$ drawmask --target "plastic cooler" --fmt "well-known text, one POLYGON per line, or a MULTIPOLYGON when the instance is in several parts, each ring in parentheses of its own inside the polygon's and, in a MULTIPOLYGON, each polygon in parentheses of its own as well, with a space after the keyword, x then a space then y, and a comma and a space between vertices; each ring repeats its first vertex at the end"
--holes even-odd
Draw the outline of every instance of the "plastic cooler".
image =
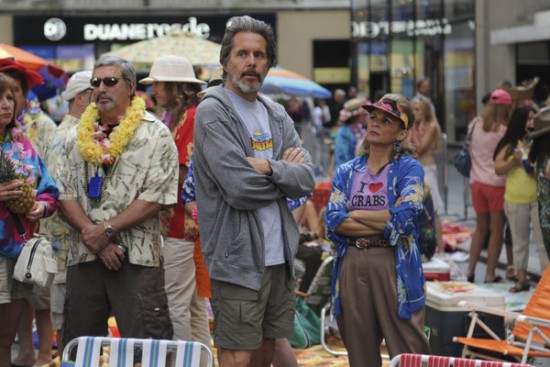
MULTIPOLYGON (((436 282, 426 282, 427 290, 427 296, 425 318, 425 325, 431 328, 430 342, 431 354, 437 355, 461 357, 462 345, 453 342, 453 337, 466 335, 470 320, 468 315, 469 311, 457 305, 461 301, 466 301, 496 308, 505 309, 505 300, 504 293, 499 293, 480 287, 468 282, 436 282)), ((485 314, 481 314, 480 318, 492 328, 500 337, 504 338, 504 321, 502 317, 485 314)), ((474 337, 483 337, 487 334, 481 331, 474 337)))
POLYGON ((422 264, 423 266, 424 274, 427 281, 432 281, 436 280, 441 281, 450 281, 450 265, 444 261, 433 256, 430 261, 422 264))

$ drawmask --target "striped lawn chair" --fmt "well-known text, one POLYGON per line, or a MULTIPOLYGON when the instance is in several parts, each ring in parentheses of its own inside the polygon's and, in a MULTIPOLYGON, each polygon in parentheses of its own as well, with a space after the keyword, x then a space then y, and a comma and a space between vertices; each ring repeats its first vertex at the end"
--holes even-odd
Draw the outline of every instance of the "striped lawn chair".
POLYGON ((192 341, 181 341, 146 339, 97 337, 79 337, 69 342, 64 349, 62 367, 98 367, 102 366, 100 359, 102 348, 108 347, 109 360, 108 367, 133 367, 136 362, 134 356, 140 354, 135 351, 140 351, 141 357, 141 367, 164 367, 168 365, 176 367, 210 367, 214 366, 212 351, 203 343, 192 341), (68 361, 75 347, 76 347, 76 361, 68 361), (203 361, 200 360, 203 355, 203 361))
POLYGON ((467 367, 534 367, 529 365, 506 362, 461 358, 450 357, 430 355, 412 354, 401 354, 394 357, 391 361, 389 367, 467 367))

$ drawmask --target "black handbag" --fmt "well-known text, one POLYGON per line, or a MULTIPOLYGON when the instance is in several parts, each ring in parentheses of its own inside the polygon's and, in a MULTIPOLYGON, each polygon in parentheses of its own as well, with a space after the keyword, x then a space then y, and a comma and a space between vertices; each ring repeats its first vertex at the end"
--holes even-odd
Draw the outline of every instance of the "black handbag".
POLYGON ((471 142, 473 132, 477 123, 477 119, 473 125, 471 130, 468 134, 466 140, 463 145, 460 151, 455 155, 453 159, 453 163, 455 167, 459 172, 461 174, 466 177, 470 177, 470 173, 472 165, 470 153, 468 148, 471 142))

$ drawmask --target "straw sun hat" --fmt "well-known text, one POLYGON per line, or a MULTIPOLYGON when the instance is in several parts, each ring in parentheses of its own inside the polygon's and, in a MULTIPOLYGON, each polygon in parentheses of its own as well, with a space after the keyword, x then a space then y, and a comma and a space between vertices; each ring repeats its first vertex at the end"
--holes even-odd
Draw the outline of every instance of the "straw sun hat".
POLYGON ((550 133, 550 107, 544 107, 535 115, 534 128, 529 134, 529 138, 534 139, 546 134, 550 133))
POLYGON ((205 89, 201 91, 197 94, 199 98, 203 98, 205 94, 209 92, 214 88, 223 83, 223 79, 222 76, 223 72, 223 68, 222 67, 218 67, 213 71, 210 79, 207 85, 206 89, 205 89))
POLYGON ((154 82, 180 82, 200 84, 205 84, 207 83, 196 78, 192 65, 186 57, 172 55, 168 55, 157 58, 152 65, 149 76, 139 81, 142 84, 148 85, 154 82))

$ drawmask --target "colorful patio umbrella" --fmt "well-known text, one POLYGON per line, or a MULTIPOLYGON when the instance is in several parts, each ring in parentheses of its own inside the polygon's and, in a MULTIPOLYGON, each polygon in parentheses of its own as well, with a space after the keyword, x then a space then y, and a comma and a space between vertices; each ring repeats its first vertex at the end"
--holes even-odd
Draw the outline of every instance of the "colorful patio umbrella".
POLYGON ((106 55, 114 55, 125 59, 135 64, 144 64, 149 68, 158 57, 169 55, 185 56, 193 65, 204 65, 219 64, 219 58, 221 45, 202 38, 188 32, 174 31, 165 36, 146 40, 122 47, 113 51, 106 53, 106 55))
POLYGON ((292 96, 312 97, 326 99, 331 97, 331 92, 317 83, 297 73, 290 71, 279 66, 274 66, 268 73, 261 88, 261 91, 266 94, 286 94, 292 96))
POLYGON ((47 60, 22 49, 14 46, 3 43, 0 43, 0 59, 7 58, 13 59, 24 66, 26 68, 37 71, 44 79, 44 84, 34 87, 32 91, 40 101, 50 98, 56 95, 59 88, 61 88, 65 86, 67 82, 67 75, 65 71, 59 67, 51 63, 47 60))
POLYGON ((16 60, 22 64, 26 67, 36 71, 40 70, 43 67, 48 64, 48 61, 42 58, 20 48, 10 45, 4 43, 0 43, 0 59, 7 58, 11 58, 16 60))

